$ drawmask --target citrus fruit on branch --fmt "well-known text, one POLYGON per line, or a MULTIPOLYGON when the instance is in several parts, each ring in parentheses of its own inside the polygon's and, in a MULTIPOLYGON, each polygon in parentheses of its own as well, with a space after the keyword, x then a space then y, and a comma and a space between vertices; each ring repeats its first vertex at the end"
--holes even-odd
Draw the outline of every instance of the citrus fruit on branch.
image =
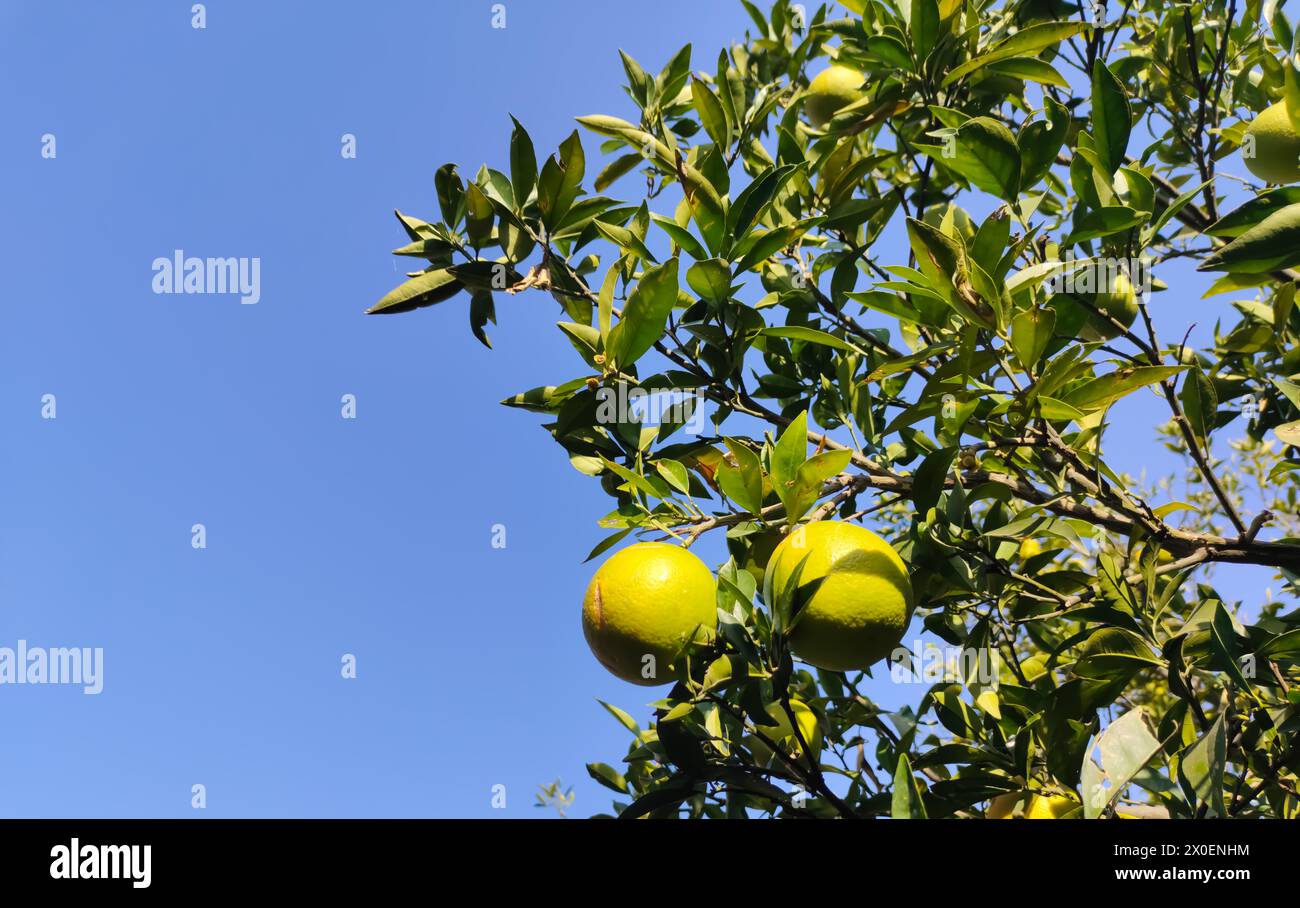
POLYGON ((803 660, 819 668, 836 671, 863 670, 886 656, 899 644, 909 622, 913 599, 906 566, 890 545, 875 533, 856 524, 836 521, 818 521, 795 530, 776 549, 769 564, 772 597, 780 596, 800 563, 804 564, 794 596, 798 608, 790 633, 790 649, 803 660))
POLYGON ((661 543, 639 543, 620 550, 601 565, 590 582, 583 600, 582 619, 584 634, 592 653, 609 671, 625 681, 648 686, 672 682, 671 661, 687 642, 708 636, 716 626, 716 587, 712 571, 696 556, 683 547, 661 543))

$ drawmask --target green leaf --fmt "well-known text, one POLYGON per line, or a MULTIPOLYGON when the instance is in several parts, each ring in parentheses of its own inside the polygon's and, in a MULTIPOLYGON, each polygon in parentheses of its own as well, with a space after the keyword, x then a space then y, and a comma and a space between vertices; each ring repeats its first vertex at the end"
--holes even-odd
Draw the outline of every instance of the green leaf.
POLYGON ((725 461, 719 463, 716 472, 716 477, 723 494, 749 512, 755 514, 762 510, 763 494, 763 476, 759 457, 746 445, 736 439, 728 438, 724 440, 736 463, 735 467, 725 461))
POLYGON ((621 709, 606 702, 598 699, 598 702, 629 731, 638 736, 641 734, 639 727, 629 714, 621 709))
POLYGON ((1300 421, 1292 421, 1275 427, 1273 431, 1277 438, 1287 445, 1291 446, 1300 447, 1300 421))
POLYGON ((940 84, 946 86, 983 67, 1000 61, 1018 57, 1035 56, 1046 48, 1055 46, 1089 28, 1088 23, 1060 21, 1034 24, 1001 41, 985 52, 951 69, 940 84))
POLYGON ((728 234, 733 240, 744 236, 776 193, 795 172, 800 165, 786 165, 781 167, 770 168, 753 180, 734 201, 727 216, 726 227, 728 234))
POLYGON ((676 246, 697 260, 705 260, 709 258, 709 253, 701 243, 685 228, 670 219, 660 215, 651 213, 651 218, 670 238, 676 246))
POLYGON ((1270 214, 1261 221, 1209 255, 1197 267, 1198 272, 1210 270, 1252 274, 1292 268, 1300 264, 1300 203, 1286 206, 1270 214))
POLYGON ((556 399, 557 386, 541 386, 514 395, 501 401, 502 405, 538 412, 553 412, 557 407, 558 403, 556 399))
POLYGON ((1021 191, 1028 191, 1045 179, 1056 163, 1057 155, 1070 132, 1070 110, 1048 96, 1044 100, 1044 120, 1036 120, 1023 128, 1014 143, 1021 152, 1021 191))
POLYGON ((1189 801, 1194 807, 1202 804, 1207 805, 1209 815, 1224 818, 1228 815, 1223 798, 1224 777, 1227 755, 1226 728, 1222 712, 1215 720, 1208 732, 1182 754, 1178 764, 1179 780, 1189 801))
POLYGON ((1126 713, 1106 727, 1094 744, 1101 751, 1101 767, 1097 767, 1091 756, 1093 748, 1089 748, 1082 767, 1081 778, 1084 818, 1095 819, 1119 796, 1124 789, 1161 749, 1160 741, 1153 734, 1143 709, 1139 707, 1126 713))
POLYGON ((950 447, 937 450, 927 455, 914 474, 912 486, 912 497, 917 513, 922 516, 935 507, 946 484, 950 469, 957 452, 957 448, 950 447))
POLYGON ((594 186, 595 192, 602 192, 620 178, 630 172, 645 160, 641 154, 633 152, 625 154, 617 158, 604 167, 595 180, 594 186))
POLYGON ((519 121, 511 116, 514 127, 511 140, 510 149, 511 182, 516 204, 519 208, 523 207, 535 187, 537 178, 537 161, 534 147, 530 137, 519 121))
POLYGON ((934 47, 939 32, 940 16, 937 0, 911 0, 910 29, 912 43, 918 59, 924 59, 934 47))
POLYGON ((666 321, 678 298, 678 259, 672 258, 665 264, 646 270, 629 297, 621 319, 610 332, 607 354, 618 368, 625 369, 633 364, 655 344, 663 333, 666 321))
POLYGON ((1087 211, 1075 221, 1075 228, 1068 237, 1067 243, 1071 245, 1117 234, 1138 226, 1147 220, 1149 216, 1145 213, 1129 207, 1115 205, 1087 211))
POLYGON ((599 783, 617 792, 626 794, 629 790, 626 779, 613 768, 603 763, 598 762, 586 764, 586 768, 590 776, 599 783))
POLYGON ((1092 123, 1097 155, 1108 176, 1112 176, 1124 164, 1132 123, 1127 96, 1122 83, 1100 59, 1094 63, 1092 75, 1092 123))
POLYGON ((691 88, 693 102, 705 130, 716 145, 725 150, 731 146, 731 136, 728 121, 724 110, 720 102, 706 83, 698 79, 693 79, 691 88))
POLYGON ((1034 57, 1016 57, 990 64, 988 68, 993 73, 1042 84, 1067 88, 1069 82, 1049 63, 1034 57))
POLYGON ((1149 244, 1166 224, 1207 186, 1214 180, 1212 178, 1182 193, 1164 209, 1148 227, 1144 229, 1142 240, 1144 245, 1149 244))
POLYGON ((550 228, 559 224, 577 197, 585 171, 585 155, 576 129, 561 145, 557 156, 552 154, 543 167, 538 182, 538 204, 541 211, 543 224, 550 228))
POLYGON ((477 248, 488 244, 495 218, 495 209, 492 203, 477 184, 472 183, 467 186, 464 198, 466 218, 466 229, 471 245, 477 248))
POLYGON ((821 223, 823 219, 819 217, 756 234, 744 257, 735 265, 735 272, 739 274, 756 267, 779 251, 793 244, 814 225, 821 223))
POLYGON ((1162 520, 1171 514, 1181 511, 1197 511, 1195 506, 1184 502, 1174 501, 1165 504, 1155 508, 1153 512, 1157 518, 1162 520))
POLYGON ((1217 394, 1213 384, 1199 368, 1193 368, 1186 375, 1180 397, 1182 406, 1193 433, 1202 442, 1206 441, 1214 427, 1217 414, 1217 394))
POLYGON ((1235 238, 1258 224, 1270 215, 1284 208, 1300 203, 1300 187, 1288 186, 1261 193, 1222 217, 1203 232, 1207 235, 1222 238, 1235 238))
POLYGON ((717 304, 724 303, 731 295, 731 271, 723 260, 715 258, 694 263, 687 271, 686 280, 691 289, 702 298, 717 304))
POLYGON ((943 149, 927 147, 927 151, 942 165, 967 179, 978 188, 1005 201, 1015 201, 1019 194, 1021 170, 1020 154, 1015 138, 1008 128, 999 122, 988 117, 976 117, 966 121, 957 131, 951 156, 945 154, 943 149))
POLYGON ((1011 325, 1011 345, 1021 366, 1029 373, 1041 358, 1052 338, 1056 319, 1054 310, 1046 308, 1035 308, 1022 312, 1013 319, 1011 325))
POLYGON ((905 44, 891 35, 873 35, 866 38, 866 50, 868 54, 872 55, 904 72, 912 72, 914 65, 911 56, 905 44))
POLYGON ((656 263, 657 259, 641 239, 629 229, 618 225, 612 224, 596 219, 592 223, 596 230, 606 239, 618 246, 622 251, 632 253, 648 263, 656 263))
POLYGON ((601 461, 608 470, 614 473, 642 493, 652 498, 662 498, 663 494, 645 477, 633 471, 602 456, 601 461))
POLYGON ((1285 379, 1273 377, 1271 380, 1275 387, 1290 401, 1292 405, 1300 409, 1300 385, 1285 379))
POLYGON ((435 173, 435 188, 444 222, 453 229, 459 224, 464 212, 464 186, 455 164, 445 164, 435 173))
POLYGON ((1222 663, 1226 672, 1240 688, 1248 691, 1252 689, 1252 685, 1242 672, 1241 651, 1233 618, 1221 601, 1216 606, 1210 627, 1210 641, 1211 649, 1222 663))
POLYGON ((815 454, 798 467, 798 479, 814 482, 820 485, 842 473, 852 460, 852 451, 845 449, 834 449, 815 454))
POLYGON ((891 817, 895 819, 927 819, 926 812, 917 782, 912 772, 911 764, 906 753, 899 756, 895 774, 891 800, 891 817))
POLYGON ((773 480, 779 484, 794 480, 799 466, 805 462, 808 442, 807 433, 807 411, 800 411, 783 432, 773 449, 771 457, 771 467, 773 480))
POLYGON ((1156 382, 1162 381, 1188 368, 1187 366, 1143 366, 1124 368, 1090 381, 1068 393, 1063 399, 1066 404, 1087 412, 1100 409, 1136 390, 1156 382))
POLYGON ((472 295, 469 311, 469 315, 472 333, 483 345, 491 349, 491 344, 484 330, 485 326, 490 322, 495 324, 496 320, 493 294, 486 290, 479 290, 472 295))
POLYGON ((365 314, 375 314, 380 313, 391 314, 408 311, 442 302, 454 295, 463 287, 452 272, 447 269, 437 269, 425 272, 407 281, 388 293, 382 299, 367 310, 365 314))
POLYGON ((685 466, 679 462, 668 458, 662 458, 653 462, 657 471, 672 487, 684 494, 689 494, 689 474, 685 466))
POLYGON ((629 527, 608 536, 596 545, 587 556, 584 560, 585 564, 611 548, 632 532, 634 528, 629 527))
POLYGON ((866 356, 865 352, 844 340, 819 329, 803 326, 773 326, 760 329, 757 333, 761 336, 777 337, 817 344, 849 352, 856 352, 866 356))

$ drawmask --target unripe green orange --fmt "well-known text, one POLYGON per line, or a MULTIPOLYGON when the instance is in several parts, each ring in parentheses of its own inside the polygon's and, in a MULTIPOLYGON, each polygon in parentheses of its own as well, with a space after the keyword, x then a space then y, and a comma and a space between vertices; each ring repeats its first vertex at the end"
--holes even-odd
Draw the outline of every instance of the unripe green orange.
POLYGON ((860 525, 835 521, 818 521, 796 529, 777 548, 769 564, 774 598, 779 596, 802 559, 807 556, 796 597, 807 597, 790 636, 791 651, 818 668, 837 671, 862 670, 883 658, 899 645, 910 618, 913 596, 905 564, 885 540, 860 525))
POLYGON ((584 635, 595 657, 613 674, 632 683, 649 686, 672 682, 670 662, 685 643, 716 628, 716 580, 707 565, 685 548, 663 543, 639 543, 618 551, 596 570, 584 596, 582 616, 584 635))
POLYGON ((775 550, 784 537, 777 531, 773 530, 753 534, 747 537, 748 547, 741 564, 741 568, 753 576, 760 591, 763 587, 765 571, 775 550))
POLYGON ((862 73, 850 67, 836 64, 817 75, 811 82, 804 104, 804 109, 811 123, 819 129, 824 128, 837 112, 860 98, 864 77, 862 73))
MULTIPOLYGON (((776 726, 755 726, 765 737, 774 742, 789 756, 797 758, 802 756, 802 747, 789 714, 780 702, 775 702, 767 705, 767 713, 776 722, 776 726)), ((800 733, 808 745, 815 760, 819 757, 823 741, 816 713, 802 701, 792 698, 790 702, 800 733)), ((751 735, 748 743, 756 761, 763 766, 769 765, 774 755, 765 742, 756 735, 751 735)))
POLYGON ((1132 326, 1138 314, 1138 299, 1129 277, 1121 271, 1117 271, 1110 290, 1097 293, 1085 298, 1093 307, 1110 318, 1104 318, 1089 310, 1079 336, 1088 341, 1106 341, 1119 336, 1122 332, 1120 327, 1109 319, 1114 318, 1127 329, 1132 326))
POLYGON ((1257 115, 1246 130, 1245 136, 1254 140, 1253 155, 1243 157, 1246 167, 1256 176, 1271 183, 1283 184, 1300 181, 1300 138, 1288 115, 1285 102, 1279 101, 1257 115))

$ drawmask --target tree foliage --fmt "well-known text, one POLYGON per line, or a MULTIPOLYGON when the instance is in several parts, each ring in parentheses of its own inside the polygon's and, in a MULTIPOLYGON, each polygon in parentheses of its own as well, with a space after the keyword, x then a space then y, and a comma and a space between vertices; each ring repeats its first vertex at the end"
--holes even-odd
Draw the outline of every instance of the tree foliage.
POLYGON ((725 535, 731 558, 718 569, 719 635, 686 651, 649 727, 608 706, 632 737, 622 768, 590 764, 623 816, 984 816, 992 799, 1018 792, 1072 798, 1087 817, 1131 811, 1178 816, 1297 816, 1300 613, 1267 601, 1227 602, 1210 583, 1219 562, 1272 568, 1287 598, 1300 571, 1294 476, 1300 465, 1300 316, 1294 306, 1300 188, 1266 188, 1241 177, 1239 148, 1252 115, 1300 91, 1292 64, 1292 26, 1276 2, 1135 2, 1085 8, 1054 0, 855 0, 810 11, 780 1, 766 13, 743 0, 748 39, 705 60, 688 45, 656 72, 623 54, 628 109, 577 118, 578 128, 544 160, 516 120, 505 171, 484 166, 468 181, 450 163, 436 172, 439 222, 398 215, 410 241, 395 253, 428 263, 369 311, 399 313, 468 295, 472 333, 485 344, 496 292, 549 294, 563 311, 559 334, 575 351, 574 374, 503 402, 539 414, 576 469, 599 480, 613 501, 595 557, 632 535, 692 542, 708 532, 725 535), (885 711, 862 692, 862 675, 815 670, 791 658, 780 619, 784 604, 747 569, 768 534, 832 516, 865 522, 890 539, 909 566, 917 602, 912 626, 955 648, 1000 657, 998 676, 951 670, 916 686, 909 707, 885 711), (1135 394, 1159 397, 1168 423, 1145 431, 1186 462, 1186 475, 1148 487, 1108 465, 1106 451, 1134 427, 1110 422, 1113 406, 1135 394), (703 436, 681 431, 690 413, 660 423, 602 411, 603 391, 619 387, 696 394, 711 423, 703 436), (795 697, 813 707, 826 742, 818 760, 780 746, 769 764, 754 758, 769 706, 795 697), (862 96, 817 130, 802 111, 810 78, 833 61, 863 72, 862 96), (1132 323, 1068 281, 1118 260, 1144 291, 1132 323), (1217 275, 1209 301, 1194 304, 1161 281, 1179 259, 1217 275), (1192 351, 1184 332, 1213 315, 1213 344, 1192 351))

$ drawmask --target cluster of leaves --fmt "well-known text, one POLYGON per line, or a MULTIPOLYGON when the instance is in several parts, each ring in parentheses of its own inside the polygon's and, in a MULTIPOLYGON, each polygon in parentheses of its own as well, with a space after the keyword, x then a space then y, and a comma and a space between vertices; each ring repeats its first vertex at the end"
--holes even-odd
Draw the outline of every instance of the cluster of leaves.
MULTIPOLYGON (((581 362, 571 380, 522 392, 503 403, 539 413, 575 468, 600 480, 615 504, 592 558, 635 532, 691 542, 706 532, 725 533, 732 558, 718 570, 719 635, 682 653, 676 682, 647 728, 609 705, 633 737, 623 770, 593 762, 591 775, 619 794, 621 815, 979 816, 996 795, 1036 790, 1076 798, 1085 816, 1111 816, 1122 797, 1174 816, 1298 815, 1300 614, 1270 606, 1250 625, 1197 573, 1220 561, 1274 567, 1291 594, 1300 551, 1218 477, 1213 441, 1231 428, 1259 443, 1300 444, 1300 317, 1287 245, 1258 225, 1300 200, 1297 189, 1241 189, 1217 170, 1243 139, 1242 121, 1284 95, 1291 72, 1291 26, 1275 4, 1131 2, 1107 18, 1059 0, 846 0, 847 12, 777 3, 767 14, 741 0, 754 32, 701 70, 688 45, 655 75, 624 54, 631 116, 579 116, 606 160, 587 191, 588 157, 578 130, 540 165, 529 133, 515 122, 507 174, 484 166, 469 183, 449 164, 437 172, 438 224, 398 214, 411 242, 395 252, 429 262, 370 310, 390 314, 441 303, 466 290, 473 333, 485 343, 495 292, 548 292, 565 312, 559 328, 581 362), (1003 674, 993 682, 953 672, 918 687, 916 706, 886 712, 860 691, 863 675, 811 670, 793 661, 784 643, 796 605, 758 579, 774 536, 834 514, 881 528, 910 566, 920 625, 951 646, 1000 656, 1003 674), (1080 295, 1055 292, 1055 279, 1113 259, 1161 264, 1180 257, 1225 273, 1210 292, 1242 295, 1205 351, 1160 341, 1145 297, 1131 327, 1080 295), (1137 392, 1156 393, 1169 408, 1169 442, 1187 456, 1202 491, 1192 502, 1150 499, 1104 460, 1111 407, 1137 392), (654 423, 601 405, 620 386, 648 394, 688 393, 709 410, 714 436, 679 436, 691 413, 654 423), (810 77, 831 60, 863 72, 864 91, 820 130, 802 114, 810 77), (827 743, 819 758, 765 739, 770 704, 809 703, 827 743), (602 194, 634 172, 644 183, 633 203, 602 194), (907 262, 884 260, 885 235, 907 237, 907 262), (1081 328, 1098 318, 1112 340, 1082 340, 1081 328), (978 224, 958 202, 993 208, 978 224)), ((1276 455, 1268 481, 1288 485, 1300 460, 1276 455)))

